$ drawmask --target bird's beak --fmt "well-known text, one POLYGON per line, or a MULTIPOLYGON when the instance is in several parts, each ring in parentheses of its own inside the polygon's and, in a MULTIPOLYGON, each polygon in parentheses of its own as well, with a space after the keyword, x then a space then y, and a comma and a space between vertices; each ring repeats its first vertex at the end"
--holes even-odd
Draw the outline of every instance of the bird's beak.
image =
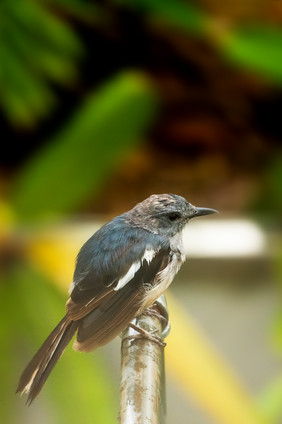
POLYGON ((195 208, 195 212, 192 217, 192 218, 201 216, 208 215, 215 213, 218 213, 218 211, 214 209, 209 208, 197 207, 195 208))

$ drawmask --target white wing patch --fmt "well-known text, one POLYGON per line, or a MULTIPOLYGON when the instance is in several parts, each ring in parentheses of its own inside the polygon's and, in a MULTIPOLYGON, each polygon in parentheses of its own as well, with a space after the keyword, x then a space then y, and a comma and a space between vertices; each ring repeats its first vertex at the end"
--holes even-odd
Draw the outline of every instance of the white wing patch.
POLYGON ((114 290, 117 291, 124 287, 127 283, 131 281, 136 273, 140 268, 143 263, 144 260, 146 260, 148 264, 151 262, 154 257, 156 253, 156 251, 150 248, 146 249, 143 256, 140 261, 134 262, 131 266, 128 271, 118 282, 114 290))
POLYGON ((136 272, 137 272, 141 265, 141 262, 139 261, 134 263, 133 263, 126 274, 118 281, 117 286, 113 289, 116 291, 124 287, 134 276, 136 272))
POLYGON ((156 251, 152 249, 148 249, 150 248, 146 249, 144 254, 141 260, 142 264, 145 259, 149 265, 150 261, 151 262, 154 257, 156 253, 156 251))
POLYGON ((72 281, 68 291, 68 292, 70 296, 72 292, 76 285, 76 282, 74 281, 72 281))

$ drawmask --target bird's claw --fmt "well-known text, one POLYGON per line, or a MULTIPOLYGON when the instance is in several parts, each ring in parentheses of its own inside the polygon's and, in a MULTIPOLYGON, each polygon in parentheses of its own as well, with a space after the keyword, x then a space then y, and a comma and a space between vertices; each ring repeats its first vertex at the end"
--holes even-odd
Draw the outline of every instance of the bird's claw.
POLYGON ((155 343, 164 348, 166 345, 166 344, 161 337, 155 336, 152 334, 158 331, 156 330, 152 332, 149 332, 143 329, 132 323, 131 323, 128 325, 140 334, 134 334, 123 338, 123 341, 126 340, 142 339, 146 339, 150 341, 155 343))

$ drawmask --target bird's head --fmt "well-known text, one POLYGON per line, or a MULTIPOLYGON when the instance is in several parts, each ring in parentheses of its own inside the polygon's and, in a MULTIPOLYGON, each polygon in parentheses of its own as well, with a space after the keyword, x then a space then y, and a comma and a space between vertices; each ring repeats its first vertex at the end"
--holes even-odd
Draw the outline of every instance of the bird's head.
POLYGON ((213 209, 200 207, 196 207, 189 203, 186 199, 181 196, 173 194, 160 194, 156 195, 152 195, 140 203, 135 206, 132 210, 127 213, 129 220, 135 225, 146 229, 154 233, 168 236, 172 236, 181 231, 190 219, 200 216, 216 213, 218 212, 213 209))

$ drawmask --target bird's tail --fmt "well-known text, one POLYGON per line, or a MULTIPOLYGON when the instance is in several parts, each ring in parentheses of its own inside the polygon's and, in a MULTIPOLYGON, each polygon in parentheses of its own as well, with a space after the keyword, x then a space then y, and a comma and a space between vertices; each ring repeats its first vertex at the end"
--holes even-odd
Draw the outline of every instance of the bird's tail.
POLYGON ((66 315, 59 323, 51 333, 29 363, 21 375, 17 389, 22 395, 25 391, 28 395, 27 403, 30 404, 39 393, 53 368, 77 330, 78 323, 75 321, 70 321, 66 315))

